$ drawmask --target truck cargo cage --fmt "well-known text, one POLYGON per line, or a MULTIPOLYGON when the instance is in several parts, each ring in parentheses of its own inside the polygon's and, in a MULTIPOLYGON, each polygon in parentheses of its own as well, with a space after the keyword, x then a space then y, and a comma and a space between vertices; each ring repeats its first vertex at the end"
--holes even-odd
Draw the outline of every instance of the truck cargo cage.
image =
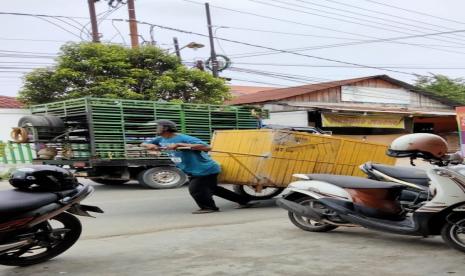
MULTIPOLYGON (((155 136, 155 127, 149 123, 161 119, 171 120, 178 124, 180 132, 200 138, 209 143, 215 130, 238 129, 254 129, 258 127, 254 107, 245 107, 199 104, 180 104, 161 102, 137 100, 108 99, 87 97, 83 98, 31 106, 32 115, 50 115, 60 117, 64 122, 68 132, 52 141, 49 137, 39 133, 36 142, 45 143, 51 143, 60 150, 61 157, 64 148, 73 154, 64 159, 101 159, 110 160, 160 158, 160 156, 150 155, 137 148, 139 144, 155 136)), ((267 112, 260 110, 262 114, 267 112)))

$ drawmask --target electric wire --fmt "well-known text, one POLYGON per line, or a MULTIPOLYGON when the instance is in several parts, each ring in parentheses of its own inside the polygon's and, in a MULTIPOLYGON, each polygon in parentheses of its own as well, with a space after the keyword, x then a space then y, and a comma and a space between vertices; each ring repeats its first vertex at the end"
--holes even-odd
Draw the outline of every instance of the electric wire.
POLYGON ((118 33, 114 35, 109 41, 110 42, 118 35, 120 36, 125 46, 126 44, 127 46, 127 43, 124 37, 119 29, 120 28, 117 28, 115 24, 114 25, 115 20, 111 20, 111 23, 113 27, 117 32, 118 33))
MULTIPOLYGON (((266 19, 298 25, 303 26, 315 28, 329 31, 352 35, 362 37, 373 39, 385 40, 381 38, 365 35, 358 33, 343 31, 322 26, 314 25, 296 21, 264 15, 235 9, 227 8, 215 5, 211 5, 209 6, 217 9, 224 10, 241 14, 244 14, 253 16, 266 19)), ((190 0, 182 0, 182 1, 198 5, 204 5, 204 4, 196 1, 190 0)), ((410 43, 398 41, 392 41, 392 43, 410 45, 410 43)), ((446 51, 448 50, 442 49, 434 49, 441 51, 446 51)), ((411 46, 417 46, 419 45, 413 45, 411 46)), ((385 42, 390 42, 389 40, 385 42)), ((443 32, 440 33, 443 34, 443 32)), ((460 53, 462 52, 457 52, 460 53)))
MULTIPOLYGON (((428 30, 437 32, 438 31, 449 30, 453 30, 449 27, 441 26, 442 25, 431 24, 427 22, 417 20, 379 11, 360 7, 332 0, 325 0, 325 1, 333 3, 347 7, 350 7, 363 10, 368 11, 377 15, 381 14, 389 17, 396 18, 406 21, 415 22, 422 24, 421 26, 417 25, 399 21, 395 20, 367 14, 359 13, 352 10, 348 10, 324 5, 315 3, 305 0, 293 0, 295 1, 308 4, 309 5, 326 8, 332 10, 336 10, 346 12, 346 13, 359 15, 364 17, 368 17, 387 22, 392 22, 397 24, 411 26, 423 30, 428 30), (441 28, 442 30, 435 29, 424 26, 427 25, 441 28)), ((463 39, 463 37, 456 34, 453 36, 457 36, 463 39)))
MULTIPOLYGON (((280 63, 252 62, 234 62, 234 64, 245 65, 267 66, 288 67, 299 67, 322 68, 361 68, 356 66, 342 65, 337 65, 315 64, 284 64, 280 63)), ((433 66, 402 66, 376 65, 384 68, 405 69, 432 69, 455 70, 464 70, 465 67, 455 67, 433 66)))
MULTIPOLYGON (((376 26, 368 24, 361 23, 348 20, 337 17, 333 17, 325 15, 318 14, 301 10, 274 4, 267 2, 256 0, 248 0, 252 2, 258 3, 263 5, 270 6, 286 10, 307 14, 313 15, 325 18, 343 22, 350 23, 376 29, 381 29, 390 31, 410 35, 414 35, 411 33, 389 29, 390 28, 376 26)), ((462 52, 450 50, 427 46, 418 46, 420 47, 432 49, 441 51, 454 53, 465 54, 465 52, 462 52)), ((444 42, 444 39, 440 39, 427 37, 429 39, 444 42)), ((292 5, 298 7, 305 8, 304 6, 298 5, 292 5)), ((457 42, 451 42, 459 44, 463 46, 463 43, 457 42)), ((273 0, 276 2, 281 2, 277 0, 273 0)))
POLYGON ((37 42, 48 42, 65 43, 70 41, 60 40, 45 39, 41 39, 23 38, 12 38, 0 37, 0 40, 13 41, 20 41, 37 42))
MULTIPOLYGON (((359 45, 363 44, 372 43, 388 42, 392 41, 408 39, 420 37, 432 36, 445 33, 460 33, 465 32, 465 29, 459 30, 444 32, 434 33, 419 35, 405 36, 397 37, 393 37, 381 39, 365 40, 358 42, 335 44, 324 45, 305 47, 285 49, 291 51, 305 51, 310 50, 323 49, 337 47, 352 45, 359 45)), ((231 55, 231 57, 240 58, 267 55, 280 54, 275 51, 262 51, 260 52, 250 52, 231 55)))
MULTIPOLYGON (((352 62, 339 60, 335 59, 306 54, 279 49, 267 46, 250 43, 226 38, 218 37, 217 39, 227 42, 258 48, 280 52, 289 54, 299 56, 321 60, 350 65, 385 71, 415 76, 417 78, 418 74, 396 70, 388 69, 377 67, 369 66, 352 62)), ((172 27, 156 24, 141 21, 137 21, 143 24, 153 25, 154 26, 160 28, 188 34, 200 36, 205 37, 210 37, 204 34, 172 27)), ((129 21, 125 20, 121 19, 123 21, 129 21)))
POLYGON ((270 85, 281 87, 285 87, 285 85, 273 83, 261 81, 247 79, 243 79, 239 78, 231 77, 231 80, 244 81, 244 82, 255 83, 261 84, 270 85))
POLYGON ((402 8, 392 5, 371 0, 365 0, 365 1, 393 8, 418 14, 438 19, 455 23, 465 25, 465 22, 463 22, 447 18, 437 16, 426 13, 421 12, 413 10, 402 8))

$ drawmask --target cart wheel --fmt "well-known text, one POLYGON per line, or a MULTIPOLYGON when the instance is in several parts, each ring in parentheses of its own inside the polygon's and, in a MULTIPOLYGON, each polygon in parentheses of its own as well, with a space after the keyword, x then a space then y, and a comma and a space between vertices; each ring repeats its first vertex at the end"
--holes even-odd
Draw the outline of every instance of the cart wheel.
POLYGON ((139 173, 138 178, 139 183, 143 186, 147 188, 154 189, 165 189, 176 188, 181 186, 186 183, 187 179, 187 175, 182 172, 182 171, 175 167, 155 167, 143 171, 139 173))
POLYGON ((233 190, 237 193, 249 198, 251 200, 263 200, 270 199, 280 194, 284 189, 285 188, 273 187, 263 187, 262 191, 261 192, 257 192, 254 188, 255 187, 244 185, 234 185, 233 190))
POLYGON ((118 179, 109 179, 99 178, 95 178, 90 180, 100 184, 109 185, 121 185, 126 183, 130 180, 118 179))

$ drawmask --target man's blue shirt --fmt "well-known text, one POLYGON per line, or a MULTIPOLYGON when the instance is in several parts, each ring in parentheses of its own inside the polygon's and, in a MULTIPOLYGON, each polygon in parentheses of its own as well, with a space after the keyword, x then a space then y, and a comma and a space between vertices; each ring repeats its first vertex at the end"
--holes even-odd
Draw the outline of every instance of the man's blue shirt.
MULTIPOLYGON (((177 163, 177 167, 184 171, 186 173, 193 176, 203 176, 213 174, 218 174, 221 170, 219 164, 212 159, 206 152, 193 150, 179 150, 177 151, 172 151, 171 155, 176 157, 181 158, 181 162, 177 163)), ((177 134, 170 138, 157 137, 150 141, 149 143, 164 147, 168 146, 171 144, 181 143, 194 144, 198 144, 209 145, 198 138, 183 134, 177 134)))

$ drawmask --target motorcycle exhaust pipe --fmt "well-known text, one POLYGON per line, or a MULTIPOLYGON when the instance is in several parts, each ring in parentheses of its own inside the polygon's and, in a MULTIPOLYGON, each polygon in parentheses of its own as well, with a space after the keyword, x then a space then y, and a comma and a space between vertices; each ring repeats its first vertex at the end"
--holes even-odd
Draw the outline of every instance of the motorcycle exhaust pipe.
POLYGON ((292 201, 281 198, 276 201, 276 202, 278 206, 291 212, 301 216, 309 218, 315 220, 321 221, 323 218, 320 214, 314 211, 310 208, 299 204, 292 201))
POLYGON ((0 252, 1 252, 17 248, 19 248, 30 243, 30 241, 28 240, 22 240, 22 241, 6 244, 0 244, 0 252))

